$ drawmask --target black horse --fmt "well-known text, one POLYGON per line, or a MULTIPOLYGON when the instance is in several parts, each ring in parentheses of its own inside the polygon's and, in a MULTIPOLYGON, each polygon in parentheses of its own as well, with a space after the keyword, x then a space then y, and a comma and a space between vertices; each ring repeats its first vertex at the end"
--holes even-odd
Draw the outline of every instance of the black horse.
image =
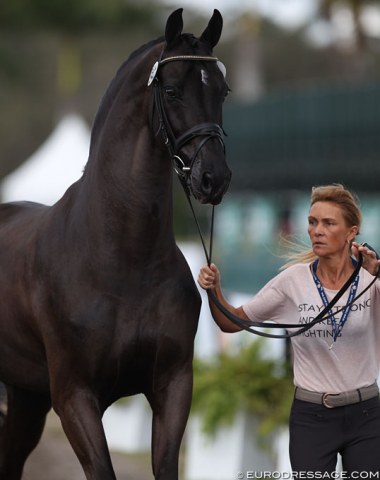
POLYGON ((172 161, 185 185, 201 203, 219 204, 228 186, 231 174, 225 162, 222 123, 222 104, 228 88, 219 63, 211 52, 221 36, 222 17, 216 9, 201 37, 183 33, 182 8, 169 15, 164 38, 153 41, 135 51, 120 68, 103 98, 94 122, 88 161, 82 177, 51 207, 25 202, 3 204, 0 209, 0 380, 7 386, 8 410, 0 436, 0 479, 20 480, 26 458, 39 441, 48 411, 53 407, 88 479, 105 480, 115 479, 101 420, 105 409, 121 397, 143 393, 150 403, 153 414, 152 439, 152 465, 155 479, 174 480, 178 478, 178 454, 191 403, 193 343, 197 328, 200 298, 187 263, 175 243, 172 225, 172 161))

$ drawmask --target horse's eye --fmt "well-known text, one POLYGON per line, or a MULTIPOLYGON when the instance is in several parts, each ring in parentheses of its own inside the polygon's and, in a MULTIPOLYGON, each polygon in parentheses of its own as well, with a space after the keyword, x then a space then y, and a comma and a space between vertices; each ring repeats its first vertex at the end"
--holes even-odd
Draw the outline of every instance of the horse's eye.
POLYGON ((170 98, 175 98, 177 96, 176 93, 176 89, 172 86, 167 86, 165 87, 164 88, 165 94, 170 98))

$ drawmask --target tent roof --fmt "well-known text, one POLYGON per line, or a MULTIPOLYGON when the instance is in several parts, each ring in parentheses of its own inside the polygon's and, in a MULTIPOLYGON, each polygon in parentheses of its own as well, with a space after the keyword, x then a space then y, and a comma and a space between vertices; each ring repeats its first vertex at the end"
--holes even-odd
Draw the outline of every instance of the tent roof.
POLYGON ((90 130, 82 118, 75 114, 69 114, 61 119, 50 136, 40 147, 37 151, 18 168, 4 178, 1 184, 2 201, 16 201, 25 200, 38 202, 51 205, 61 197, 70 185, 81 177, 85 165, 87 161, 90 141, 90 130))

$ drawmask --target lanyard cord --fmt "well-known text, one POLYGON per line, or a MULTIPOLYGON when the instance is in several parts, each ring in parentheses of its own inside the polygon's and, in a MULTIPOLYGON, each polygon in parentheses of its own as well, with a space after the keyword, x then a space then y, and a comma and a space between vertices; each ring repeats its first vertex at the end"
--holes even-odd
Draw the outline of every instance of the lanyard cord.
MULTIPOLYGON (((336 342, 337 338, 341 332, 344 326, 350 312, 352 304, 358 285, 359 279, 359 275, 357 275, 352 283, 347 303, 343 310, 342 315, 338 323, 333 312, 329 310, 332 326, 333 337, 333 341, 336 342)), ((329 301, 327 295, 323 286, 317 275, 316 270, 317 270, 318 260, 316 260, 312 265, 311 271, 313 276, 313 279, 318 290, 318 292, 325 307, 329 307, 329 301)))

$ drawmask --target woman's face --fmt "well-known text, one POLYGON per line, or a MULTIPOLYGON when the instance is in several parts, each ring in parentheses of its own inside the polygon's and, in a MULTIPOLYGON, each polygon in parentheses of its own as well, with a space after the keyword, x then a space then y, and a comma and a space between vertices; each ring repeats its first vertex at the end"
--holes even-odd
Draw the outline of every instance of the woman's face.
POLYGON ((320 257, 329 257, 339 255, 348 255, 350 242, 355 238, 358 231, 358 226, 348 226, 344 218, 341 207, 332 202, 322 201, 312 205, 309 212, 308 223, 308 233, 311 241, 314 254, 320 257))

